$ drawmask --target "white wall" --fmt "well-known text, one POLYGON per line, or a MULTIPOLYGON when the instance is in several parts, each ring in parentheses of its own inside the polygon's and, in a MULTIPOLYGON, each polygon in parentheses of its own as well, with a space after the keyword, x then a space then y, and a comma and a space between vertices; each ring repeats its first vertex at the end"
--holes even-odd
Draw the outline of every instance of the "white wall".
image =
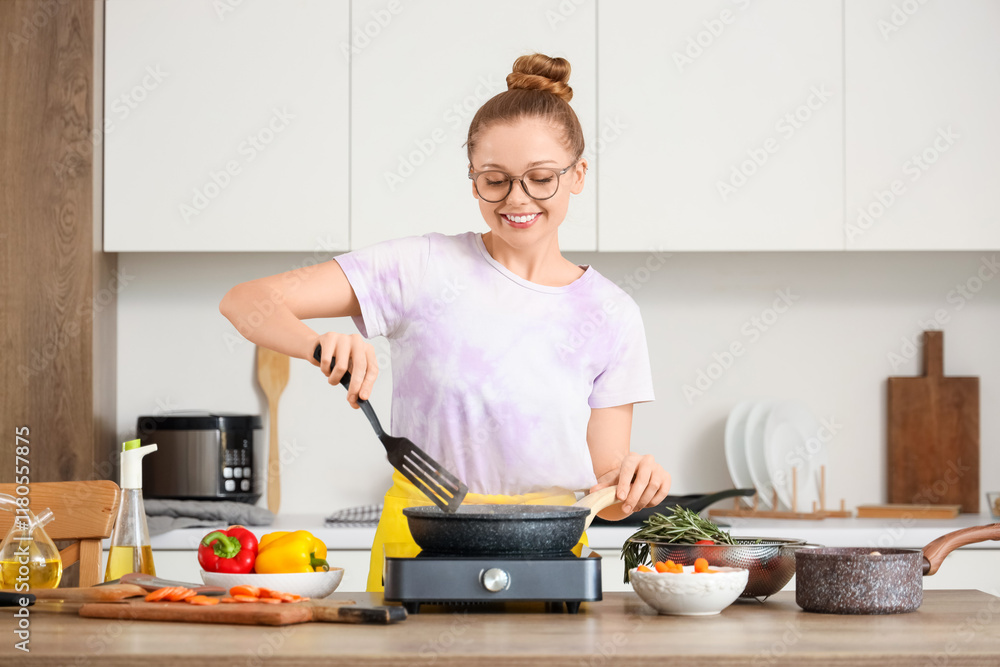
MULTIPOLYGON (((591 263, 613 281, 633 280, 635 298, 643 310, 658 400, 636 407, 632 449, 652 453, 673 473, 675 493, 707 492, 730 486, 722 451, 725 416, 739 400, 750 397, 800 398, 818 414, 842 425, 829 446, 828 499, 846 498, 848 506, 885 501, 886 376, 920 373, 919 354, 893 367, 889 354, 904 356, 904 338, 913 338, 936 314, 945 316, 945 373, 981 376, 981 491, 1000 490, 1000 426, 995 416, 1000 359, 995 350, 1000 323, 1000 279, 988 281, 961 308, 953 289, 976 277, 984 258, 980 253, 690 253, 663 257, 641 254, 572 254, 577 263, 591 263), (737 340, 747 351, 701 396, 689 403, 681 389, 737 340), (796 300, 755 342, 742 332, 774 302, 776 290, 790 290, 796 300)), ((245 280, 331 257, 319 251, 313 256, 294 254, 120 254, 119 267, 127 284, 118 299, 118 440, 134 432, 136 416, 168 409, 199 408, 264 414, 267 405, 254 377, 254 346, 242 340, 216 307, 228 287, 245 280)), ((282 513, 323 512, 380 500, 391 472, 364 416, 348 407, 342 387, 331 387, 313 366, 293 359, 290 383, 281 400, 280 436, 288 459, 282 470, 282 513)), ((372 403, 388 421, 391 368, 385 358, 372 403)), ((313 322, 314 327, 354 331, 351 321, 313 322)))

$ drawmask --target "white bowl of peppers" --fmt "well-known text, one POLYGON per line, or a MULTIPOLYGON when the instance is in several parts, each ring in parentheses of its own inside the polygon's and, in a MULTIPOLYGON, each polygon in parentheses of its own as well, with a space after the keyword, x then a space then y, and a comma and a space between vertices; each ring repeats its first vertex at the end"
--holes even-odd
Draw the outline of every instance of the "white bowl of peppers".
POLYGON ((227 529, 214 531, 206 535, 199 546, 198 558, 202 568, 201 577, 206 585, 222 587, 228 590, 235 586, 250 586, 289 593, 311 598, 323 598, 335 591, 344 576, 343 568, 329 566, 326 560, 326 545, 305 530, 286 532, 280 531, 266 534, 258 541, 254 534, 242 526, 232 526, 227 529))

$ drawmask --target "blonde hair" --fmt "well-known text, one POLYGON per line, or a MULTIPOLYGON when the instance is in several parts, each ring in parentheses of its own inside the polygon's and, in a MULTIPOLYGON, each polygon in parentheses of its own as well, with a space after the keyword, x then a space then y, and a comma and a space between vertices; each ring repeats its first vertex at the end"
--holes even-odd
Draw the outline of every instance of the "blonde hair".
POLYGON ((536 117, 550 122, 562 132, 562 141, 575 159, 579 159, 584 150, 584 135, 579 121, 569 102, 574 94, 568 82, 571 70, 569 62, 563 58, 552 58, 542 54, 535 54, 518 57, 513 66, 513 70, 506 78, 508 90, 494 96, 479 109, 471 121, 466 145, 469 161, 479 135, 487 128, 497 123, 512 123, 524 117, 536 117))

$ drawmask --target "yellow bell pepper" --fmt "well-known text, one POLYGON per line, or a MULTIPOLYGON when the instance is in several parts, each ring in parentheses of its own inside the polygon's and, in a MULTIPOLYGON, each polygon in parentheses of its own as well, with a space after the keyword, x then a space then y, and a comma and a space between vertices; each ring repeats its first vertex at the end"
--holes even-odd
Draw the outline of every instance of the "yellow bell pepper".
POLYGON ((266 534, 259 540, 257 557, 254 566, 254 572, 261 574, 288 573, 303 573, 330 570, 326 559, 327 549, 324 543, 306 530, 292 532, 280 531, 266 534))

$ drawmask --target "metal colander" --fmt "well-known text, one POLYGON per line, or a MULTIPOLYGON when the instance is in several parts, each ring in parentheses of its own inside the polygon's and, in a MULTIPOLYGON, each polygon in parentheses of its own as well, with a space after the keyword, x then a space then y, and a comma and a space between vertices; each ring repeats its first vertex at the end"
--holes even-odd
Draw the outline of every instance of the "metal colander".
POLYGON ((682 565, 693 565, 696 558, 705 558, 710 566, 744 568, 749 571, 748 584, 739 597, 746 598, 766 598, 781 590, 795 573, 795 550, 809 546, 802 540, 771 538, 742 537, 733 539, 737 545, 713 545, 679 544, 638 540, 647 544, 654 562, 670 560, 682 565))

